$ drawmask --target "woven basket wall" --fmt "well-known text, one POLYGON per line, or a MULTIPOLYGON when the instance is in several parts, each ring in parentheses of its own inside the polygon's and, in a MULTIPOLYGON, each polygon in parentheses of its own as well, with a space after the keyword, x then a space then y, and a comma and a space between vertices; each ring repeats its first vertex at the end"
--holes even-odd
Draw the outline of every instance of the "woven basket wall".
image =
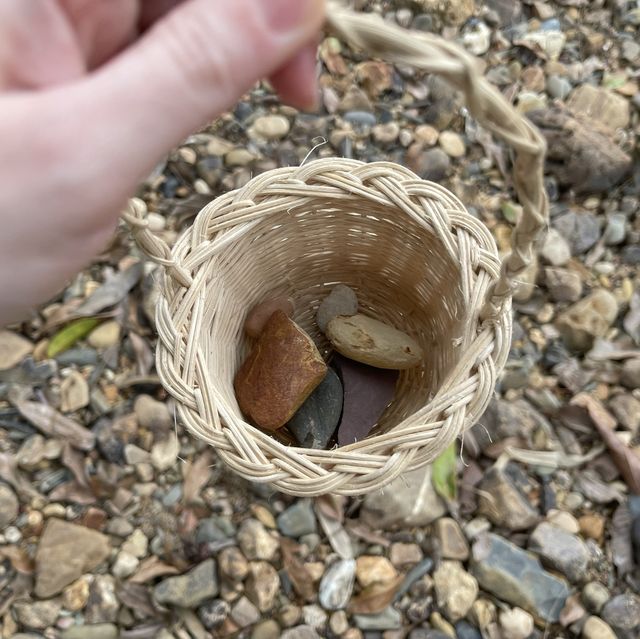
POLYGON ((164 266, 161 298, 157 310, 157 369, 165 388, 177 400, 179 417, 192 434, 210 443, 229 467, 251 481, 274 483, 280 491, 302 496, 336 493, 355 496, 380 487, 403 472, 429 463, 478 419, 487 406, 509 350, 511 334, 511 294, 516 277, 532 260, 534 241, 547 220, 547 204, 542 183, 544 145, 538 133, 476 71, 476 60, 450 43, 428 34, 412 34, 364 15, 329 6, 329 25, 345 41, 373 56, 439 73, 461 90, 475 119, 514 148, 514 186, 524 209, 513 235, 513 252, 501 263, 491 233, 445 188, 423 180, 402 166, 385 162, 365 163, 335 158, 313 161, 298 167, 276 169, 253 178, 244 188, 222 195, 204 207, 172 249, 148 231, 143 202, 132 199, 124 216, 142 250, 164 266), (296 319, 328 356, 330 348, 315 324, 315 308, 337 282, 355 288, 362 311, 406 331, 419 341, 426 355, 421 367, 401 372, 394 399, 369 438, 328 452, 285 445, 246 422, 235 399, 233 376, 251 346, 243 332, 244 317, 252 305, 272 295, 286 294, 296 300, 296 319))

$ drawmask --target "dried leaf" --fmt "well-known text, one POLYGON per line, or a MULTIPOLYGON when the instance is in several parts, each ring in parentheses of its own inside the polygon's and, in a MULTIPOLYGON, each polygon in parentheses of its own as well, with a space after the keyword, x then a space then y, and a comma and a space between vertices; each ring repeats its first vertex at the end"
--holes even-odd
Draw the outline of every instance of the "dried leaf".
POLYGON ((573 468, 578 467, 598 457, 604 450, 604 445, 600 444, 595 446, 587 453, 583 455, 578 455, 568 454, 561 450, 553 451, 536 451, 516 448, 509 446, 505 449, 505 454, 510 458, 523 463, 538 466, 544 466, 555 469, 560 468, 573 468))
POLYGON ((586 498, 599 504, 605 504, 614 501, 623 501, 624 495, 616 487, 606 484, 593 470, 584 470, 576 475, 576 483, 578 490, 584 494, 586 498))
POLYGON ((47 349, 47 357, 52 358, 68 349, 81 339, 87 335, 99 324, 100 320, 92 317, 93 318, 83 318, 75 320, 66 325, 57 333, 52 338, 47 349))
POLYGON ((210 451, 205 450, 195 461, 187 465, 187 469, 185 475, 183 489, 183 503, 189 503, 196 500, 201 490, 207 483, 211 475, 210 467, 211 463, 211 456, 210 451))
POLYGON ((53 501, 69 502, 84 505, 89 505, 96 502, 96 497, 90 488, 80 485, 75 480, 58 485, 48 496, 53 501))
POLYGON ((355 614, 374 614, 382 612, 393 600, 397 591, 404 579, 404 575, 399 575, 390 581, 385 583, 377 582, 362 590, 359 595, 353 598, 349 606, 350 613, 355 614))
POLYGON ((9 559, 13 568, 20 573, 28 575, 33 574, 35 567, 34 560, 30 558, 26 551, 16 546, 11 545, 0 547, 0 557, 9 559))
POLYGON ((594 398, 585 394, 580 394, 573 399, 571 403, 577 405, 585 407, 600 435, 609 450, 611 457, 631 491, 636 494, 640 494, 640 457, 631 449, 623 443, 615 432, 616 421, 610 413, 594 398))
POLYGON ((281 547, 283 555, 283 565, 290 579, 294 589, 305 601, 309 602, 313 600, 315 595, 315 590, 312 577, 303 562, 296 554, 300 546, 286 537, 281 537, 281 547))
POLYGON ((432 483, 437 493, 447 502, 454 502, 457 498, 457 475, 456 470, 457 460, 455 440, 434 462, 432 466, 432 483))
POLYGON ((32 486, 28 479, 18 470, 16 457, 10 454, 0 453, 0 478, 14 488, 22 499, 27 502, 34 498, 40 498, 39 494, 32 486))
POLYGON ((174 566, 165 563, 156 556, 154 555, 142 561, 134 575, 127 581, 134 584, 143 584, 157 577, 178 574, 179 570, 174 566))
POLYGON ((341 522, 326 515, 323 509, 316 507, 315 511, 322 528, 330 543, 334 551, 343 559, 353 559, 354 555, 351 540, 348 534, 342 525, 341 522))
POLYGON ((89 484, 87 479, 85 466, 84 462, 85 456, 75 449, 67 442, 64 446, 61 461, 72 473, 75 479, 79 485, 85 488, 89 488, 89 484))
POLYGON ((107 308, 115 305, 122 301, 140 279, 143 270, 142 263, 136 263, 125 270, 105 278, 105 282, 90 295, 76 311, 78 316, 90 316, 100 312, 107 308))
POLYGON ((14 404, 22 416, 45 434, 66 441, 76 448, 83 450, 90 450, 94 447, 95 435, 75 421, 63 415, 47 404, 23 400, 14 400, 14 404))
POLYGON ((619 576, 622 577, 632 571, 634 567, 632 539, 631 532, 632 522, 632 518, 628 503, 623 503, 618 506, 612 518, 612 533, 611 546, 612 560, 618 571, 619 576))
POLYGON ((385 537, 374 531, 368 526, 362 522, 350 519, 345 522, 345 529, 352 535, 360 538, 370 544, 375 544, 386 548, 390 546, 391 542, 385 537))
POLYGON ((129 581, 119 585, 117 592, 117 596, 122 604, 136 611, 136 613, 141 613, 143 617, 155 617, 157 612, 152 603, 149 591, 146 586, 129 581))
POLYGON ((317 498, 314 503, 316 511, 321 509, 327 517, 337 520, 341 523, 343 522, 344 514, 345 498, 337 495, 324 495, 317 498))
POLYGON ((153 366, 154 360, 154 355, 147 341, 134 332, 129 332, 129 339, 130 341, 136 356, 137 366, 137 373, 140 375, 147 375, 153 366))

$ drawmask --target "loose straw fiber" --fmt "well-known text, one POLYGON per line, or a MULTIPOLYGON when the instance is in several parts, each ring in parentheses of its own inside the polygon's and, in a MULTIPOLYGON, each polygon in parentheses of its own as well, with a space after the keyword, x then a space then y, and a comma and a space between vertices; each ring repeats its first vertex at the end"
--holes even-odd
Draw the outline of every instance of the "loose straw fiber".
POLYGON ((420 179, 404 167, 390 162, 365 163, 337 158, 316 160, 300 167, 278 168, 255 177, 243 188, 223 195, 206 205, 172 249, 148 230, 143 202, 132 199, 124 216, 141 248, 165 269, 157 311, 157 368, 165 389, 176 399, 181 420, 192 434, 214 446, 222 460, 237 473, 252 481, 273 483, 280 491, 305 497, 329 493, 357 495, 379 488, 400 474, 429 463, 479 418, 487 406, 508 353, 511 334, 511 295, 516 277, 532 261, 534 241, 546 223, 548 209, 542 179, 544 144, 538 132, 477 72, 477 60, 453 44, 433 35, 406 31, 365 14, 356 14, 330 3, 327 24, 343 41, 373 57, 439 74, 463 93, 470 111, 480 124, 513 147, 514 186, 524 210, 512 236, 512 251, 501 264, 494 241, 486 228, 444 187, 420 179), (426 354, 423 366, 401 373, 395 397, 371 435, 363 441, 329 451, 305 449, 285 445, 246 422, 234 397, 233 376, 250 347, 243 333, 244 316, 252 305, 272 295, 286 294, 296 299, 296 320, 328 354, 328 345, 313 322, 316 306, 337 282, 354 287, 364 312, 408 332, 420 342, 426 354))

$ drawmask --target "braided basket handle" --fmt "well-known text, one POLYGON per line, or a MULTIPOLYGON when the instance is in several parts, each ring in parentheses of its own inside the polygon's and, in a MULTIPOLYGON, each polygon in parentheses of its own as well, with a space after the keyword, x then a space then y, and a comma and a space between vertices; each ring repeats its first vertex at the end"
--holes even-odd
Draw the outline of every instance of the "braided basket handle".
POLYGON ((478 72, 478 60, 460 47, 435 35, 407 30, 385 22, 376 15, 357 13, 344 8, 335 2, 329 2, 327 14, 328 25, 343 41, 371 56, 391 62, 404 64, 440 75, 463 93, 469 111, 482 126, 511 146, 515 152, 513 173, 515 189, 523 210, 511 238, 512 251, 502 262, 500 276, 488 289, 482 316, 485 320, 497 317, 512 295, 516 277, 530 265, 535 256, 535 243, 548 221, 548 201, 543 180, 543 172, 546 143, 536 128, 513 108, 499 92, 478 72))
MULTIPOLYGON (((470 112, 482 126, 510 145, 515 151, 513 174, 515 189, 523 210, 511 236, 512 251, 503 260, 499 277, 488 289, 481 316, 489 320, 498 317, 511 298, 517 276, 531 264, 535 254, 535 242, 548 221, 548 202, 543 181, 544 156, 546 149, 545 141, 534 126, 514 109, 498 91, 477 71, 478 60, 458 46, 432 34, 409 31, 382 21, 378 16, 353 12, 332 1, 327 6, 327 24, 342 40, 372 56, 396 63, 406 64, 441 76, 463 93, 470 112)), ((169 246, 149 230, 145 219, 146 207, 141 200, 133 198, 122 216, 131 229, 137 243, 151 259, 165 267, 170 275, 182 285, 188 287, 192 281, 191 274, 173 260, 169 246)))

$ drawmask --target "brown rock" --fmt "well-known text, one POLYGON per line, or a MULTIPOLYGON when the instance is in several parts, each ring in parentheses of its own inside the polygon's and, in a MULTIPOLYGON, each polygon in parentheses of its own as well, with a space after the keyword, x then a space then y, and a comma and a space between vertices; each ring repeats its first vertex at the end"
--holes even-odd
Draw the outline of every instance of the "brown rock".
POLYGON ((232 581, 242 581, 247 575, 249 571, 249 564, 239 548, 232 546, 221 551, 218 556, 218 566, 222 575, 227 577, 232 581))
POLYGON ((392 67, 390 65, 380 61, 367 61, 360 64, 356 67, 356 77, 363 87, 373 99, 391 88, 393 79, 392 67))
POLYGON ((380 368, 398 370, 412 368, 420 364, 423 354, 421 347, 415 340, 404 333, 382 322, 361 314, 357 314, 350 317, 338 316, 331 320, 327 326, 327 336, 337 351, 346 357, 365 364, 380 368))
POLYGON ((246 588, 246 593, 249 598, 258 608, 262 613, 270 610, 273 606, 280 590, 280 580, 277 572, 269 563, 262 561, 250 563, 250 574, 247 581, 246 588))
POLYGON ((356 578, 361 587, 365 588, 375 583, 388 583, 393 581, 397 578, 398 574, 391 562, 386 557, 373 555, 362 555, 356 561, 356 578))
POLYGON ((104 561, 109 556, 111 549, 108 537, 96 531, 51 517, 47 522, 36 553, 36 595, 40 598, 48 598, 60 592, 84 573, 93 569, 104 561))
POLYGON ((627 127, 630 119, 629 101, 622 96, 616 94, 606 89, 588 84, 584 84, 575 89, 567 103, 568 108, 574 112, 582 113, 608 127, 614 129, 627 127))
POLYGON ((260 427, 270 430, 276 430, 288 421, 326 375, 327 367, 311 338, 279 309, 272 314, 252 351, 237 373, 233 383, 241 410, 260 427))
POLYGON ((599 513, 587 513, 579 518, 580 531, 584 537, 592 539, 599 543, 601 543, 604 537, 605 525, 605 520, 599 513))
POLYGON ((438 520, 435 525, 435 533, 439 542, 440 552, 443 559, 453 559, 465 561, 469 558, 469 547, 462 531, 458 523, 453 518, 445 517, 438 520))
POLYGON ((26 356, 32 352, 34 348, 33 344, 19 334, 6 330, 0 330, 0 370, 7 370, 19 364, 26 356))
POLYGON ((632 159, 619 148, 613 139, 610 131, 594 120, 582 114, 572 114, 561 106, 528 112, 527 116, 541 131, 546 139, 548 147, 546 162, 546 169, 555 175, 561 185, 573 188, 577 193, 594 192, 605 192, 625 178, 632 166, 632 159))
POLYGON ((293 300, 285 296, 280 296, 273 298, 267 299, 253 306, 247 315, 244 326, 244 330, 250 337, 257 338, 261 333, 273 313, 278 310, 284 312, 287 317, 292 317, 294 310, 293 300))

